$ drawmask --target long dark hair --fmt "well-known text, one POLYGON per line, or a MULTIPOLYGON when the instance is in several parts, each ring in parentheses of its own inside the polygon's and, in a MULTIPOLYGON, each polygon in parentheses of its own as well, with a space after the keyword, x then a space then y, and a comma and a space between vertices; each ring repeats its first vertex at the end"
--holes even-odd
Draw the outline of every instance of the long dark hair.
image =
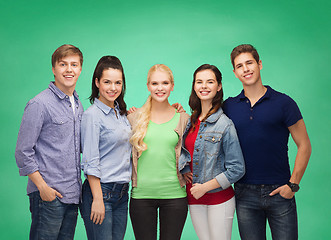
POLYGON ((122 65, 120 61, 117 57, 113 56, 102 56, 98 62, 93 75, 92 80, 92 92, 89 98, 90 103, 92 104, 94 103, 94 99, 99 97, 99 88, 96 86, 95 81, 97 79, 100 81, 101 78, 104 70, 106 70, 110 68, 120 70, 122 73, 122 89, 121 93, 116 100, 119 104, 120 112, 121 115, 126 114, 126 104, 124 100, 124 98, 126 87, 124 71, 122 65))
MULTIPOLYGON (((189 100, 189 104, 192 113, 191 118, 192 130, 193 128, 194 131, 197 120, 198 119, 200 115, 202 110, 201 107, 201 101, 197 95, 194 89, 195 82, 197 73, 204 70, 211 70, 215 75, 218 85, 222 83, 222 75, 220 71, 216 66, 208 64, 204 64, 202 65, 196 69, 193 75, 193 80, 191 94, 189 100)), ((209 116, 216 112, 219 108, 223 106, 223 88, 221 88, 221 90, 217 92, 215 96, 212 101, 212 107, 202 121, 206 120, 209 116)))

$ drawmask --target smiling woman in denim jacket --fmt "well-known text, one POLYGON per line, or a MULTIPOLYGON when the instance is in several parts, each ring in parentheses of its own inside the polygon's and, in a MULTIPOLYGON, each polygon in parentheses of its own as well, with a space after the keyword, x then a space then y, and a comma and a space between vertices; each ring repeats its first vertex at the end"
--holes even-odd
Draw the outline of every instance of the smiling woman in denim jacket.
POLYGON ((186 179, 187 184, 186 188, 190 214, 194 228, 200 240, 231 239, 232 224, 235 208, 235 201, 234 192, 231 184, 239 180, 244 174, 245 170, 243 157, 235 128, 231 120, 223 113, 222 106, 223 102, 222 77, 221 73, 217 67, 208 64, 204 64, 195 71, 193 77, 192 91, 189 100, 189 104, 193 113, 184 133, 181 155, 179 161, 179 169, 186 179))
POLYGON ((104 56, 99 61, 94 72, 92 80, 92 93, 89 99, 92 104, 83 114, 81 125, 81 143, 83 155, 81 165, 87 180, 83 183, 82 196, 81 213, 89 240, 94 240, 98 239, 105 240, 122 240, 124 237, 127 223, 128 201, 128 190, 131 177, 132 167, 130 158, 131 154, 131 146, 129 142, 131 135, 131 127, 126 116, 126 105, 124 101, 125 85, 125 78, 122 65, 119 59, 113 56, 104 56))

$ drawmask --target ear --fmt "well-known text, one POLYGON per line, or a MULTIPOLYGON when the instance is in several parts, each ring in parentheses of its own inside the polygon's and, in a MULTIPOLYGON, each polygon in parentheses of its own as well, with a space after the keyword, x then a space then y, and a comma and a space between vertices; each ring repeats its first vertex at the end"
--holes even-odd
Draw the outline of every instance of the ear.
POLYGON ((175 90, 174 89, 174 84, 172 84, 171 91, 175 90))
POLYGON ((55 75, 55 70, 53 66, 52 69, 53 75, 55 75))
POLYGON ((260 69, 261 71, 263 67, 262 62, 260 59, 258 63, 260 69))
POLYGON ((95 79, 95 84, 97 87, 98 89, 100 86, 100 84, 98 78, 95 79))
POLYGON ((147 85, 147 88, 150 93, 151 91, 149 87, 149 83, 145 84, 147 85))
POLYGON ((222 84, 220 83, 218 86, 217 92, 219 92, 222 88, 222 84))

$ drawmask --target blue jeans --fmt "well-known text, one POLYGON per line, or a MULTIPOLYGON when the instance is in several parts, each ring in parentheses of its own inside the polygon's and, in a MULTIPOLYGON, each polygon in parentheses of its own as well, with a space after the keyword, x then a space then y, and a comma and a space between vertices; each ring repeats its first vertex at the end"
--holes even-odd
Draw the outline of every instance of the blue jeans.
POLYGON ((77 222, 78 208, 78 204, 67 204, 60 202, 57 198, 50 202, 44 201, 41 199, 39 191, 29 194, 30 205, 30 209, 32 221, 30 231, 30 240, 44 239, 51 240, 70 240, 74 238, 76 224, 77 222))
POLYGON ((273 240, 294 240, 298 239, 298 233, 297 214, 295 198, 289 199, 285 199, 279 194, 270 197, 269 194, 281 185, 254 185, 237 183, 235 186, 236 208, 240 235, 243 240, 266 240, 266 220, 268 220, 273 240))
POLYGON ((105 240, 107 239, 112 240, 123 240, 125 234, 127 222, 128 208, 128 195, 129 183, 122 184, 114 183, 101 183, 101 186, 103 195, 103 199, 105 207, 105 217, 101 225, 99 224, 94 224, 90 219, 91 211, 91 207, 93 200, 92 194, 88 180, 85 180, 82 191, 82 203, 80 207, 81 214, 85 225, 87 236, 89 240, 98 240, 96 239, 105 240))

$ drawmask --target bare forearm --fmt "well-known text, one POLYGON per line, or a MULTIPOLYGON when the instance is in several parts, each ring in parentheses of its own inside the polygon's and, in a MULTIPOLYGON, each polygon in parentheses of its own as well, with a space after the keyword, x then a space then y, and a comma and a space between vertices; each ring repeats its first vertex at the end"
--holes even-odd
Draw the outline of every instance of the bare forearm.
POLYGON ((215 178, 203 184, 205 188, 206 192, 213 190, 217 188, 221 187, 217 180, 215 178))
POLYGON ((298 148, 298 152, 296 157, 295 164, 292 175, 290 179, 290 182, 299 184, 302 178, 308 164, 309 159, 311 154, 311 147, 310 142, 305 145, 306 146, 301 146, 298 148))
POLYGON ((312 151, 310 142, 304 121, 302 119, 297 122, 297 123, 290 127, 289 126, 289 130, 295 143, 296 143, 298 149, 295 161, 295 165, 293 171, 290 181, 293 183, 295 183, 299 184, 302 178, 306 168, 312 151))
POLYGON ((191 191, 191 193, 194 197, 194 198, 198 199, 204 195, 207 192, 217 188, 220 187, 220 186, 216 179, 213 179, 207 182, 202 184, 197 184, 199 183, 193 184, 193 185, 190 191, 191 191))
POLYGON ((94 201, 95 200, 99 200, 103 199, 101 186, 100 181, 100 179, 92 175, 88 175, 88 179, 92 193, 94 201))
POLYGON ((37 187, 39 191, 41 199, 45 201, 51 201, 55 199, 57 195, 57 197, 62 198, 63 196, 58 192, 54 189, 48 186, 48 185, 44 180, 39 172, 40 171, 37 171, 33 173, 28 175, 28 176, 31 180, 37 187))
POLYGON ((28 176, 31 180, 37 187, 39 191, 43 191, 41 190, 48 186, 46 182, 44 180, 39 172, 40 171, 37 171, 33 173, 28 175, 28 176))

